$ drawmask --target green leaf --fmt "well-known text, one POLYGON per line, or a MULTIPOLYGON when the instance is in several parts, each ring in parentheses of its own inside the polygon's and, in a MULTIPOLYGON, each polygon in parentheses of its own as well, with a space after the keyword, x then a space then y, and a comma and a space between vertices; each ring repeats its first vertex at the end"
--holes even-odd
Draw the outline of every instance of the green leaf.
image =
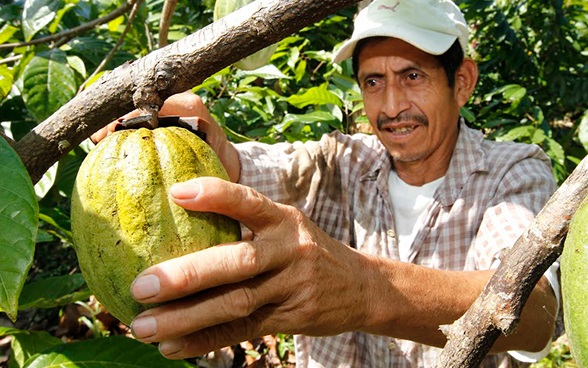
POLYGON ((239 78, 242 76, 253 76, 265 79, 286 79, 290 78, 290 77, 281 72, 277 67, 271 64, 269 64, 253 70, 240 70, 236 73, 236 77, 239 78))
POLYGON ((59 108, 65 104, 75 96, 77 87, 75 80, 75 73, 68 64, 66 54, 60 50, 50 50, 43 52, 37 53, 25 68, 23 76, 23 98, 27 108, 37 121, 43 121, 59 108))
POLYGON ((136 340, 120 336, 111 336, 102 338, 59 345, 49 349, 28 361, 24 368, 60 368, 64 367, 107 368, 185 368, 194 366, 182 360, 169 360, 163 357, 155 346, 142 343, 136 340))
POLYGON ((56 162, 52 167, 48 169, 40 180, 35 184, 34 189, 37 196, 40 199, 44 198, 54 184, 55 180, 56 173, 58 168, 59 162, 56 162))
POLYGON ((565 159, 565 152, 562 146, 558 142, 553 139, 546 137, 547 143, 548 141, 548 146, 547 155, 556 162, 561 165, 564 165, 565 159))
POLYGON ((2 257, 0 264, 0 308, 14 321, 17 315, 18 305, 18 299, 24 284, 33 260, 34 250, 38 221, 38 205, 31 180, 19 156, 5 140, 0 138, 0 191, 1 195, 0 200, 0 253, 2 257))
POLYGON ((339 97, 334 94, 326 89, 326 85, 322 85, 324 86, 308 88, 304 93, 290 96, 287 100, 290 104, 298 108, 302 108, 306 106, 311 105, 333 104, 340 107, 342 103, 339 97))
POLYGON ((509 130, 508 132, 500 136, 496 137, 496 141, 514 141, 518 139, 524 138, 528 138, 532 136, 536 130, 536 128, 532 126, 520 126, 509 130))
POLYGON ((7 42, 18 30, 17 28, 9 24, 3 24, 5 25, 0 28, 0 44, 7 42))
POLYGON ((12 72, 8 67, 4 65, 0 65, 0 100, 4 99, 10 92, 13 82, 13 76, 12 72))
POLYGON ((19 304, 19 309, 22 310, 30 308, 51 308, 61 306, 82 300, 86 300, 92 293, 88 289, 84 288, 85 281, 82 275, 78 273, 76 274, 52 277, 38 280, 25 284, 20 297, 19 304))
POLYGON ((583 115, 578 127, 578 138, 580 142, 586 151, 588 151, 588 110, 586 110, 583 115))
POLYGON ((36 33, 50 23, 55 17, 59 4, 59 0, 25 0, 22 16, 22 24, 25 41, 31 40, 36 33))
POLYGON ((22 330, 6 327, 0 327, 0 336, 10 335, 13 337, 11 347, 11 360, 19 367, 23 367, 26 361, 32 356, 42 352, 57 345, 64 344, 61 340, 51 335, 45 331, 40 331, 22 330))

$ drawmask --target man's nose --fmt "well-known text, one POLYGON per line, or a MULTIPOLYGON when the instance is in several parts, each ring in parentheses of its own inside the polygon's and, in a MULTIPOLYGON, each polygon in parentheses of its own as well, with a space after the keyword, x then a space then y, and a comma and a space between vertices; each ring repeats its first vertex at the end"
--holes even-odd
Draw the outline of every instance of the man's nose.
POLYGON ((404 111, 408 110, 410 107, 410 102, 408 98, 404 89, 400 86, 394 83, 388 83, 384 97, 382 109, 383 113, 390 118, 394 118, 404 111))

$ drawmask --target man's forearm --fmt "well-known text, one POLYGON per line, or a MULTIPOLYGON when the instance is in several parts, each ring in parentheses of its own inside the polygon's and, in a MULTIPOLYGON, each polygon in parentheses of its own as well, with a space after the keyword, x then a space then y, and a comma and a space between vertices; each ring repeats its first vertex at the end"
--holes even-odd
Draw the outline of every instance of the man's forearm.
MULTIPOLYGON (((444 347, 446 338, 439 329, 439 325, 450 324, 463 315, 478 296, 491 277, 494 271, 451 271, 437 270, 417 265, 373 257, 367 257, 367 269, 375 275, 372 279, 370 294, 366 297, 370 300, 365 331, 371 333, 406 339, 437 347, 444 347)), ((520 324, 514 333, 508 337, 502 336, 496 343, 491 352, 498 352, 510 350, 539 351, 545 347, 553 333, 556 309, 556 300, 547 281, 543 278, 535 288, 523 311, 520 324)))

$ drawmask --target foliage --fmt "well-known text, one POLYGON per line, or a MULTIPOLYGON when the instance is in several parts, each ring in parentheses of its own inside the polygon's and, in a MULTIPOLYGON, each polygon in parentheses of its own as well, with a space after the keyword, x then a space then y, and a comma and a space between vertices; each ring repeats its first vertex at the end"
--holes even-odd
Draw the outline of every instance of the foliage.
MULTIPOLYGON (((461 0, 460 4, 472 29, 471 55, 479 64, 481 73, 477 91, 463 113, 470 124, 482 130, 492 139, 521 141, 541 145, 552 159, 556 180, 563 181, 585 155, 588 148, 587 5, 581 0, 556 1, 522 0, 461 0)), ((137 355, 129 354, 129 364, 136 364, 141 354, 154 359, 157 354, 139 347, 134 340, 111 336, 94 341, 65 344, 46 333, 38 333, 28 329, 31 314, 55 322, 76 301, 83 302, 91 312, 84 321, 97 335, 109 335, 96 318, 97 311, 87 303, 89 293, 79 274, 71 245, 69 202, 75 175, 91 144, 86 141, 54 165, 32 191, 24 168, 8 145, 0 137, 0 190, 0 251, 4 259, 0 266, 1 290, 8 290, 7 294, 0 294, 0 308, 14 319, 19 309, 22 328, 1 328, 0 335, 13 335, 11 367, 38 366, 46 359, 94 359, 98 356, 106 357, 119 346, 122 351, 137 351, 137 355), (18 268, 15 274, 8 266, 18 268)), ((64 35, 52 41, 31 45, 9 45, 65 32, 102 17, 124 4, 124 0, 0 0, 0 131, 17 140, 78 93, 84 82, 91 83, 97 79, 92 76, 120 38, 124 41, 106 64, 106 70, 145 55, 155 48, 164 0, 145 0, 133 21, 129 22, 128 13, 80 34, 64 35)), ((280 41, 269 65, 247 72, 233 67, 224 69, 194 88, 234 142, 253 140, 272 142, 315 139, 334 129, 351 132, 368 130, 362 113, 361 95, 354 81, 349 60, 338 66, 331 63, 332 49, 351 34, 351 24, 355 9, 350 7, 280 41)), ((168 39, 173 42, 212 22, 214 0, 193 1, 179 0, 168 39)), ((281 335, 280 356, 286 355, 291 339, 281 335)))

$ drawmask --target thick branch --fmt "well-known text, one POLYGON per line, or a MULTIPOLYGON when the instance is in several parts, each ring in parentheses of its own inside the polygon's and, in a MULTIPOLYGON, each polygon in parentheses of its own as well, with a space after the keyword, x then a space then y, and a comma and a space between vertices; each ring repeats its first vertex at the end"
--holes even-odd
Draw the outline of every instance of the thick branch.
POLYGON ((201 83, 204 79, 227 66, 343 8, 355 4, 358 0, 300 0, 294 1, 272 0, 257 0, 224 18, 179 41, 157 50, 138 60, 119 67, 107 74, 60 109, 17 143, 16 147, 34 183, 38 181, 49 167, 70 150, 103 126, 136 107, 140 108, 160 106, 167 97, 189 89, 201 83))
POLYGON ((481 294, 471 307, 461 318, 451 325, 440 327, 449 339, 435 366, 440 368, 451 367, 477 367, 488 352, 501 333, 507 335, 513 332, 519 321, 522 309, 535 285, 547 269, 561 254, 571 218, 588 192, 588 159, 586 157, 554 194, 507 255, 481 294))

